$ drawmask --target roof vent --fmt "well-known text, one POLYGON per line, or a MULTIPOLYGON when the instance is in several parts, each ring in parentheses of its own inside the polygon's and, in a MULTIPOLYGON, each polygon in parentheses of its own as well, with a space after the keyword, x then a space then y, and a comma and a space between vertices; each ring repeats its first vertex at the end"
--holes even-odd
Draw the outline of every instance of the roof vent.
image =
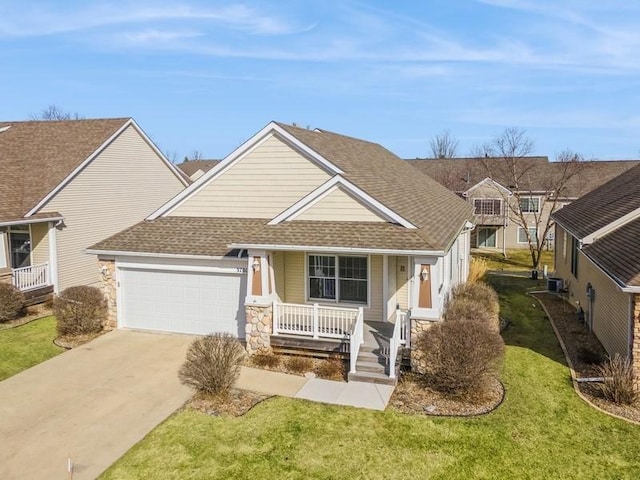
POLYGON ((7 131, 10 127, 11 129, 11 125, 7 125, 9 126, 0 127, 0 133, 7 131))

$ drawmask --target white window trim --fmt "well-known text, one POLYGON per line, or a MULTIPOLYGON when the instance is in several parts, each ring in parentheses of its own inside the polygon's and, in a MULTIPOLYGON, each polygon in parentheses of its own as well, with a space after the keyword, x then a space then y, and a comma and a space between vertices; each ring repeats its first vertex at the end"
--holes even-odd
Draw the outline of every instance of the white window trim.
POLYGON ((474 211, 474 215, 479 216, 487 216, 498 217, 504 215, 504 203, 502 198, 488 197, 476 197, 472 199, 472 206, 474 211), (476 200, 479 201, 498 201, 500 205, 500 213, 496 214, 475 213, 475 204, 476 200))
POLYGON ((526 214, 533 214, 540 213, 541 207, 541 197, 539 196, 525 196, 520 198, 518 202, 518 207, 521 213, 526 214), (533 200, 537 200, 537 209, 535 210, 528 210, 526 211, 522 210, 520 203, 520 202, 524 200, 528 200, 529 201, 533 200))
POLYGON ((305 297, 306 303, 323 303, 337 306, 354 307, 364 307, 369 308, 371 303, 371 285, 372 281, 371 270, 371 255, 355 255, 320 252, 305 252, 304 270, 305 286, 305 297), (352 257, 367 258, 367 299, 366 303, 350 302, 343 302, 339 301, 339 264, 338 257, 352 257), (310 297, 309 286, 309 255, 320 256, 331 256, 336 259, 335 266, 336 296, 334 300, 331 299, 317 298, 310 297))
MULTIPOLYGON (((517 243, 520 244, 528 244, 529 242, 525 238, 525 241, 520 241, 520 230, 524 231, 524 227, 518 227, 517 238, 517 243)), ((536 230, 536 234, 532 234, 530 231, 529 234, 532 238, 534 235, 537 239, 537 228, 535 227, 528 227, 528 230, 536 230)))

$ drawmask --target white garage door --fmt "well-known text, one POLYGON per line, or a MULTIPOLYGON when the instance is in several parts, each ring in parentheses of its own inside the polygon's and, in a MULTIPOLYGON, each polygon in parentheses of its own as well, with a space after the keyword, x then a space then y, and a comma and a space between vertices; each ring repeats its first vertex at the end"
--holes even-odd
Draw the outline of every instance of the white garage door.
POLYGON ((207 334, 215 332, 228 332, 243 339, 245 322, 244 296, 246 291, 246 275, 138 269, 122 269, 120 271, 120 298, 122 311, 121 315, 122 325, 127 328, 196 334, 207 334))

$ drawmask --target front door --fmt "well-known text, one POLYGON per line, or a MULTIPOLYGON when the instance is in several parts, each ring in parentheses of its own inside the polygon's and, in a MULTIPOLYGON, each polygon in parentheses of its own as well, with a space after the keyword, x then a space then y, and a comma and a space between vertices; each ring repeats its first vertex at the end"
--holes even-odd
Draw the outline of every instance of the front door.
POLYGON ((497 243, 496 241, 497 235, 497 228, 494 227, 490 228, 484 227, 486 228, 479 228, 478 233, 478 247, 495 248, 497 243))

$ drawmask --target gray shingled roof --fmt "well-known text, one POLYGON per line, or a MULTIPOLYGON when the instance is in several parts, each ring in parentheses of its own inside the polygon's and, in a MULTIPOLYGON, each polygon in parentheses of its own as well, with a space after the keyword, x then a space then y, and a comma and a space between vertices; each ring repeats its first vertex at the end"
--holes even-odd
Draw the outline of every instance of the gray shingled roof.
POLYGON ((337 247, 368 249, 419 250, 423 251, 435 248, 426 242, 421 230, 408 228, 384 222, 357 222, 299 221, 295 220, 274 225, 267 225, 256 230, 239 244, 250 245, 275 245, 321 247, 337 247))
POLYGON ((101 145, 130 119, 127 118, 111 119, 51 121, 0 122, 0 221, 21 218, 50 192, 101 145))
MULTIPOLYGON (((470 158, 436 159, 411 159, 407 161, 422 172, 430 176, 448 188, 456 192, 464 192, 487 177, 489 169, 494 180, 507 188, 511 188, 512 177, 504 167, 509 164, 500 158, 484 158, 472 157, 470 158)), ((634 166, 639 165, 640 161, 620 160, 618 161, 593 161, 585 162, 580 171, 567 182, 561 196, 565 198, 578 198, 634 166)), ((521 190, 528 191, 547 191, 552 188, 554 180, 561 172, 562 164, 555 162, 549 162, 547 157, 524 157, 516 160, 521 177, 521 190)))
POLYGON ((279 123, 280 127, 345 172, 344 177, 373 197, 421 229, 426 244, 433 248, 445 250, 455 239, 466 221, 472 219, 472 210, 469 204, 428 176, 417 172, 413 167, 379 144, 374 143, 326 131, 314 131, 279 123))
POLYGON ((581 239, 608 225, 614 221, 640 207, 640 164, 615 178, 554 213, 551 217, 558 222, 577 238, 581 239))
POLYGON ((583 252, 611 276, 618 280, 621 285, 640 287, 640 218, 631 222, 598 239, 593 243, 583 247, 583 252))
POLYGON ((200 217, 162 217, 157 219, 143 221, 92 246, 87 250, 171 254, 218 257, 227 255, 229 251, 228 244, 242 241, 266 223, 266 219, 255 219, 200 217))

